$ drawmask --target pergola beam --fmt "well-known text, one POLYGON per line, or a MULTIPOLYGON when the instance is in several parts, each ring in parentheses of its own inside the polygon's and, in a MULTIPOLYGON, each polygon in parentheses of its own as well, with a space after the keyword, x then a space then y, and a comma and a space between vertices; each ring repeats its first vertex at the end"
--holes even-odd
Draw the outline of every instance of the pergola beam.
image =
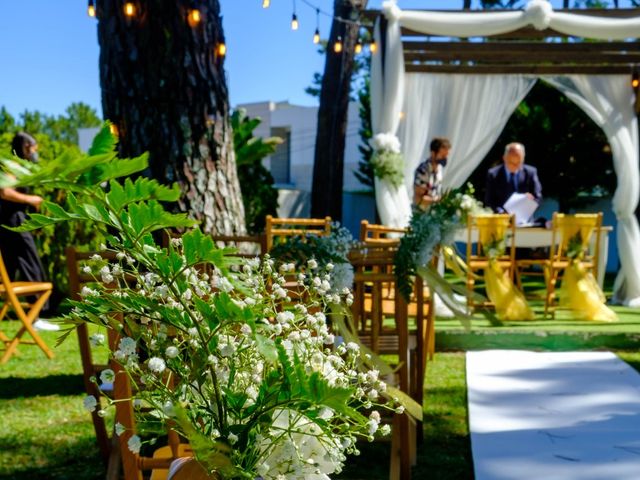
POLYGON ((543 75, 584 74, 628 74, 632 71, 628 65, 503 65, 450 65, 410 64, 406 66, 406 73, 446 73, 469 74, 520 74, 543 75))

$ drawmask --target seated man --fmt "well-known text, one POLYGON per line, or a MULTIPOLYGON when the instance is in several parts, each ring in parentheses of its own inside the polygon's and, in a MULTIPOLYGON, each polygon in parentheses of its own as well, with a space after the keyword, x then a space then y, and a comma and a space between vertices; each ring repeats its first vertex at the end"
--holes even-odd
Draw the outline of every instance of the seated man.
POLYGON ((426 209, 430 204, 438 201, 442 195, 442 183, 443 169, 446 164, 447 159, 451 146, 449 140, 445 138, 435 138, 431 141, 430 148, 430 156, 416 168, 414 179, 414 204, 422 208, 426 209))
POLYGON ((535 167, 524 164, 525 148, 521 143, 510 143, 505 148, 503 159, 503 164, 489 169, 486 179, 485 196, 484 204, 497 213, 505 213, 504 205, 513 193, 526 193, 530 198, 536 200, 539 204, 542 199, 542 187, 535 167))

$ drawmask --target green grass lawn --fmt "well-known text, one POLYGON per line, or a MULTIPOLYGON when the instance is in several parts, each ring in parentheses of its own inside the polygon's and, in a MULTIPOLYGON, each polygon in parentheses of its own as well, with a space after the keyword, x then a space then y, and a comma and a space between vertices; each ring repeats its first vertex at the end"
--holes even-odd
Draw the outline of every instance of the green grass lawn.
MULTIPOLYGON (((99 457, 90 416, 82 407, 83 389, 79 356, 75 337, 71 336, 65 343, 54 349, 56 357, 50 361, 35 347, 23 346, 19 357, 12 358, 9 363, 0 367, 0 479, 59 480, 90 480, 104 478, 104 469, 99 457)), ((435 361, 428 363, 424 412, 424 440, 418 451, 418 463, 414 470, 414 478, 421 479, 431 478, 440 480, 473 478, 467 416, 465 366, 465 355, 459 353, 437 353, 435 361)), ((362 443, 360 457, 349 458, 346 469, 338 478, 356 480, 382 480, 388 478, 389 443, 362 443)), ((620 356, 640 371, 640 352, 619 352, 620 356)), ((1 322, 0 327, 10 335, 17 329, 17 322, 1 322)), ((57 333, 43 332, 42 336, 52 347, 55 343, 57 333)))

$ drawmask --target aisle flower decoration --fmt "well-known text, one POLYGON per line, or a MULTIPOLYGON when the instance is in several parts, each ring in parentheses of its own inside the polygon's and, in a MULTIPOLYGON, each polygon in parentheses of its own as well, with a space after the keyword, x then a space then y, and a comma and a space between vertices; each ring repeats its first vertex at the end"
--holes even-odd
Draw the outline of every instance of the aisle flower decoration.
POLYGON ((399 139, 394 135, 390 133, 379 133, 374 136, 370 142, 371 147, 375 150, 370 160, 374 175, 381 180, 386 180, 396 188, 403 184, 404 178, 404 160, 401 151, 401 145, 399 139))
MULTIPOLYGON (((306 300, 289 307, 284 302, 284 272, 272 260, 248 260, 228 255, 233 252, 216 248, 210 236, 203 234, 186 215, 169 213, 162 205, 179 199, 180 190, 142 177, 118 180, 147 168, 147 156, 126 160, 116 158, 114 138, 106 125, 99 133, 88 155, 73 157, 68 154, 44 166, 11 159, 1 161, 7 175, 0 175, 0 185, 66 189, 69 193, 69 209, 45 202, 42 214, 33 214, 21 230, 31 230, 55 223, 93 220, 109 231, 107 250, 116 258, 111 262, 96 254, 83 268, 96 277, 95 286, 83 288, 81 301, 72 302, 73 311, 64 320, 73 327, 83 322, 105 326, 120 336, 112 356, 134 385, 134 406, 150 407, 151 415, 137 414, 138 432, 158 430, 158 425, 174 429, 190 441, 197 460, 214 478, 324 479, 340 470, 348 454, 358 454, 356 441, 390 431, 381 421, 380 411, 399 408, 376 370, 365 367, 358 344, 350 342, 337 345, 324 313, 329 302, 342 304, 350 292, 327 289, 323 271, 309 272, 310 282, 299 280, 306 300), (155 242, 153 235, 174 227, 191 229, 164 248, 155 242)), ((115 433, 124 437, 131 452, 143 451, 154 438, 138 435, 117 423, 115 433)), ((118 382, 117 373, 109 368, 98 375, 95 382, 118 382)), ((96 398, 86 397, 83 403, 87 411, 97 408, 96 398)), ((91 342, 104 343, 104 335, 92 335, 91 342)))
MULTIPOLYGON (((474 190, 472 184, 468 184, 464 187, 450 190, 444 193, 440 201, 433 203, 427 209, 414 208, 407 233, 402 237, 395 260, 395 271, 400 290, 408 299, 412 293, 415 275, 420 275, 435 291, 449 308, 460 317, 467 317, 467 313, 454 298, 455 288, 443 278, 431 264, 432 259, 438 248, 443 247, 453 251, 450 247, 453 243, 456 231, 465 227, 470 216, 478 215, 489 211, 473 197, 474 190)), ((460 293, 467 293, 461 289, 460 293)))

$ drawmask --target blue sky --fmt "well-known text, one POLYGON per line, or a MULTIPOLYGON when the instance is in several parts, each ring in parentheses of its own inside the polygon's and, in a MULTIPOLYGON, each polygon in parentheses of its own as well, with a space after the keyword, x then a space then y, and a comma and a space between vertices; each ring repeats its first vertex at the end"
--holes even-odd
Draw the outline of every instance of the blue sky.
MULTIPOLYGON (((0 104, 16 115, 25 110, 39 110, 51 114, 60 114, 72 101, 83 101, 101 111, 98 65, 99 52, 95 20, 86 16, 86 0, 0 0, 0 104)), ((311 41, 316 22, 314 10, 297 0, 297 6, 300 29, 294 33, 289 27, 293 0, 272 0, 270 9, 261 9, 261 0, 221 0, 228 51, 226 66, 232 104, 269 100, 288 100, 296 104, 313 105, 315 100, 304 93, 304 88, 310 84, 314 72, 323 69, 323 59, 317 52, 311 41)), ((463 0, 398 0, 402 8, 460 8, 463 0)), ((331 10, 334 0, 309 0, 327 11, 331 10)), ((324 37, 328 34, 330 20, 322 15, 319 26, 324 37)), ((370 8, 380 7, 382 0, 369 0, 370 8)), ((560 6, 561 0, 552 0, 555 6, 560 6)), ((628 1, 622 0, 621 5, 629 5, 628 1)))

